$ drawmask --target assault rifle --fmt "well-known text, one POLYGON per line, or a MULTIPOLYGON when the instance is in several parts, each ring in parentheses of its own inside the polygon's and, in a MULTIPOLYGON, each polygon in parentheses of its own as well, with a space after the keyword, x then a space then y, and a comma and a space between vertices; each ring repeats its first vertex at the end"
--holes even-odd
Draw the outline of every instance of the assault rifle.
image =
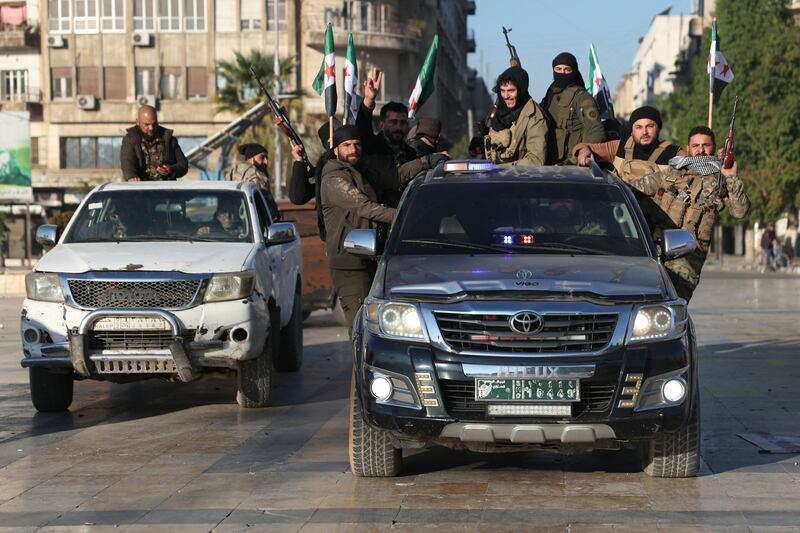
POLYGON ((291 146, 300 146, 303 150, 303 158, 307 163, 307 158, 302 140, 292 126, 290 120, 277 100, 271 97, 268 91, 259 78, 252 66, 249 69, 251 75, 260 88, 267 100, 276 125, 280 130, 289 139, 291 146))
POLYGON ((510 55, 510 65, 513 67, 521 67, 521 63, 515 47, 515 46, 511 44, 508 37, 508 33, 512 31, 510 27, 508 29, 503 26, 502 29, 506 43, 507 48, 508 47, 510 55))
MULTIPOLYGON (((731 168, 735 160, 734 153, 734 130, 735 118, 738 101, 738 96, 735 96, 729 129, 725 141, 722 156, 722 168, 727 169, 731 168)), ((718 188, 721 197, 723 198, 728 195, 725 186, 724 176, 720 173, 718 188)))

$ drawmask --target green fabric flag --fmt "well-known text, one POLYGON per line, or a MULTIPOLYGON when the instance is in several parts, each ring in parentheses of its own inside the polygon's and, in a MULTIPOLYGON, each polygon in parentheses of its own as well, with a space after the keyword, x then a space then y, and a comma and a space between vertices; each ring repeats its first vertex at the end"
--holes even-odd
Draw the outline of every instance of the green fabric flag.
POLYGON ((409 118, 414 118, 417 109, 422 106, 434 91, 434 85, 436 61, 438 48, 438 35, 435 35, 415 84, 415 86, 409 101, 409 118))
POLYGON ((329 22, 326 29, 325 34, 324 57, 319 71, 312 85, 317 94, 324 95, 326 112, 329 117, 334 116, 336 112, 337 100, 337 96, 335 82, 335 56, 332 27, 329 22))
POLYGON ((348 44, 346 54, 344 75, 343 79, 345 97, 344 116, 343 124, 355 124, 358 108, 360 104, 360 99, 357 94, 358 84, 358 75, 356 55, 351 32, 348 37, 348 44))
POLYGON ((717 102, 722 91, 727 85, 733 81, 734 75, 727 60, 719 49, 719 38, 717 30, 717 21, 713 20, 711 30, 711 42, 707 68, 707 72, 709 76, 709 92, 713 94, 714 101, 717 102))

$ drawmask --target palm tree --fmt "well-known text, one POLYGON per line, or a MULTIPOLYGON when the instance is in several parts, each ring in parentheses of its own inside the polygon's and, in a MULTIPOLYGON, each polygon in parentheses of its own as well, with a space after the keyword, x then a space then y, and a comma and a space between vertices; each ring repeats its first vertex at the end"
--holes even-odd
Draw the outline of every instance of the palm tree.
MULTIPOLYGON (((223 82, 217 93, 218 111, 231 111, 238 114, 243 113, 258 102, 262 97, 260 90, 252 78, 249 70, 251 66, 264 84, 271 90, 274 77, 274 55, 264 55, 260 50, 252 49, 247 56, 236 50, 233 61, 219 60, 216 67, 218 78, 223 82)), ((294 58, 288 57, 279 60, 280 80, 280 86, 285 86, 295 67, 294 58)), ((276 99, 277 94, 271 94, 276 99)))

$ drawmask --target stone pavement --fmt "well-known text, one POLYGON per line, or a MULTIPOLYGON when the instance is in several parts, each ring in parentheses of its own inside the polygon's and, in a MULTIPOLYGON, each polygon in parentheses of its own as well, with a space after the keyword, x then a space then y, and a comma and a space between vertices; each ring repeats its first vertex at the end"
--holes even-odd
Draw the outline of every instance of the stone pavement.
POLYGON ((76 400, 68 414, 36 414, 29 402, 26 371, 19 367, 18 316, 20 299, 0 299, 0 505, 0 531, 386 531, 405 531, 656 530, 800 531, 800 454, 764 454, 736 434, 755 431, 800 433, 800 398, 796 385, 800 372, 798 317, 800 278, 711 272, 704 277, 691 308, 701 348, 701 383, 703 434, 703 474, 695 479, 673 480, 652 479, 637 470, 637 460, 631 453, 603 452, 563 456, 546 452, 487 455, 437 448, 408 454, 405 475, 394 479, 358 479, 349 474, 347 462, 347 399, 350 369, 345 330, 335 326, 329 314, 314 314, 306 324, 306 358, 301 373, 278 375, 273 408, 241 411, 234 402, 234 378, 219 377, 182 385, 153 381, 122 385, 76 382, 76 400))

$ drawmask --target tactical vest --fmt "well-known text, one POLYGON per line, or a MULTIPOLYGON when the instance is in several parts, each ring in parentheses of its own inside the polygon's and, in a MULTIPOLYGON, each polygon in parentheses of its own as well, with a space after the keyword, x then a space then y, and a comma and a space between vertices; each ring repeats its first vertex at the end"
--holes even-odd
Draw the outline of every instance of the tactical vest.
POLYGON ((626 182, 641 178, 649 174, 662 170, 669 170, 669 165, 660 165, 655 162, 671 144, 668 140, 661 142, 648 159, 644 160, 633 159, 634 145, 633 137, 629 137, 624 146, 625 153, 624 158, 616 156, 614 160, 613 165, 619 177, 626 182))
POLYGON ((535 115, 537 111, 542 109, 531 98, 523 107, 518 118, 510 127, 499 131, 490 127, 489 131, 484 138, 485 158, 496 163, 510 163, 523 158, 527 152, 526 148, 523 144, 531 116, 535 115))
POLYGON ((699 252, 707 253, 717 218, 717 209, 712 200, 717 197, 708 198, 712 205, 703 205, 701 201, 701 195, 703 187, 703 176, 683 172, 681 173, 671 172, 669 181, 673 182, 668 187, 659 189, 654 200, 655 202, 668 217, 673 227, 687 230, 696 238, 699 252))
POLYGON ((582 142, 584 125, 581 116, 581 112, 576 101, 578 95, 582 88, 577 86, 570 86, 557 95, 553 97, 547 110, 552 117, 555 130, 555 142, 553 146, 551 158, 558 164, 568 158, 571 150, 577 143, 582 142))

